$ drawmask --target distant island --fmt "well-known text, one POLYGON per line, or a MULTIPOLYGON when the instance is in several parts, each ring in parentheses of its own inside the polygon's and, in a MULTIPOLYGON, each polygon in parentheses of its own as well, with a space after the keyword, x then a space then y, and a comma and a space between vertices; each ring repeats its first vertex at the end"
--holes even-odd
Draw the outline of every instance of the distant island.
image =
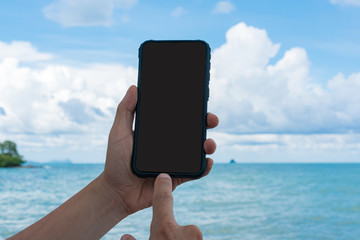
POLYGON ((237 162, 233 159, 231 159, 230 162, 230 164, 235 164, 237 162))
POLYGON ((73 162, 69 159, 57 159, 47 162, 47 164, 73 164, 73 162))
POLYGON ((16 143, 15 143, 11 141, 7 140, 3 142, 0 142, 0 167, 18 167, 25 163, 22 156, 18 153, 16 143))

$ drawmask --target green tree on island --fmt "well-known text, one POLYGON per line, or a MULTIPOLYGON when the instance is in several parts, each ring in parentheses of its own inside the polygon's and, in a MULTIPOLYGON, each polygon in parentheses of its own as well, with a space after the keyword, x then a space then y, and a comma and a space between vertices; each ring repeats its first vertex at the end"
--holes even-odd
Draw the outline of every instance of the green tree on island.
POLYGON ((19 166, 25 162, 23 159, 24 158, 20 155, 19 154, 17 150, 16 143, 7 140, 1 143, 0 141, 0 167, 14 167, 19 166))

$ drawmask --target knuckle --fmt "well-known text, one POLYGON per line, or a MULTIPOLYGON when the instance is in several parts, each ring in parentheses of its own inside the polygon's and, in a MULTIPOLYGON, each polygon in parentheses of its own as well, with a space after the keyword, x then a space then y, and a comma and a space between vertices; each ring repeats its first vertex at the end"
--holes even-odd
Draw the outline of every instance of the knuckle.
POLYGON ((175 232, 177 225, 175 222, 169 219, 163 219, 165 220, 161 220, 159 224, 164 231, 170 232, 172 232, 170 233, 175 232))
POLYGON ((171 192, 167 191, 160 191, 154 196, 156 200, 168 201, 172 201, 173 200, 173 196, 172 196, 171 192))
POLYGON ((169 221, 163 220, 165 221, 161 221, 156 224, 152 224, 150 229, 151 233, 151 235, 154 235, 158 237, 158 239, 165 239, 169 240, 176 239, 176 233, 177 225, 172 222, 173 221, 169 221))
POLYGON ((188 232, 189 239, 198 240, 202 240, 203 238, 201 230, 195 225, 188 225, 186 226, 185 226, 187 234, 188 232))

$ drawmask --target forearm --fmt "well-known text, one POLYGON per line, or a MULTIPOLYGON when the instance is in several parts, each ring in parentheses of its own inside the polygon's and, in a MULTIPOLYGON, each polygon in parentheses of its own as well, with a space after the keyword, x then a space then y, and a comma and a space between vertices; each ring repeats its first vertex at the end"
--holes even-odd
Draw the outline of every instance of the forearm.
POLYGON ((59 239, 63 240, 67 239, 71 240, 76 239, 99 239, 115 225, 128 215, 128 214, 116 192, 104 180, 102 174, 83 189, 56 209, 40 220, 9 239, 10 240, 17 240, 22 239, 33 240, 50 239, 54 240, 59 239))

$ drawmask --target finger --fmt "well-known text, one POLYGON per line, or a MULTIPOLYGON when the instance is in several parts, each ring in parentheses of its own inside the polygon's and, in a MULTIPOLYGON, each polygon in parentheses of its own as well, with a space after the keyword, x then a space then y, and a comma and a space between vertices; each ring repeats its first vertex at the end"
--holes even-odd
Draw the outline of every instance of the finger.
POLYGON ((118 129, 127 129, 131 131, 134 117, 134 114, 137 102, 137 88, 133 85, 131 86, 130 86, 121 102, 118 105, 114 123, 114 127, 118 129))
POLYGON ((168 222, 172 222, 176 223, 175 220, 173 210, 172 184, 172 180, 168 174, 163 174, 163 173, 157 176, 154 184, 153 203, 153 222, 155 223, 160 221, 161 222, 163 221, 168 222))
POLYGON ((216 148, 216 144, 214 140, 210 138, 208 139, 206 139, 204 143, 204 149, 207 155, 208 154, 213 154, 215 152, 216 148))
POLYGON ((207 167, 204 174, 203 173, 202 177, 207 176, 210 172, 213 166, 214 162, 212 158, 207 158, 207 167))
POLYGON ((183 226, 182 229, 183 239, 189 239, 198 240, 203 239, 201 231, 198 226, 192 225, 186 225, 188 226, 183 226))
POLYGON ((129 234, 126 234, 122 236, 120 240, 136 240, 133 236, 129 234))
POLYGON ((214 128, 218 125, 219 121, 218 117, 214 114, 210 113, 207 113, 207 128, 209 129, 214 128))

